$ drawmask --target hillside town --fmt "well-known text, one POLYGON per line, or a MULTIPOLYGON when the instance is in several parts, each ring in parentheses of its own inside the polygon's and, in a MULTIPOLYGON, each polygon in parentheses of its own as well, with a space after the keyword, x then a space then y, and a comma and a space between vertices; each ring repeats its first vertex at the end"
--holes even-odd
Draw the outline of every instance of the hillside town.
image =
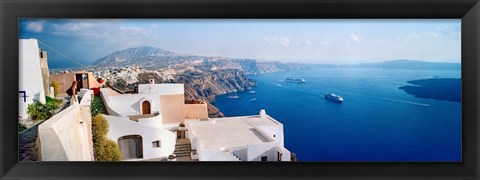
POLYGON ((20 68, 19 104, 20 161, 27 161, 288 161, 295 160, 295 156, 284 146, 283 124, 267 114, 265 110, 259 109, 257 114, 246 116, 225 117, 211 112, 213 107, 210 103, 216 95, 234 91, 247 90, 255 85, 255 81, 247 79, 243 70, 225 68, 215 64, 206 65, 199 61, 189 64, 173 65, 164 68, 148 69, 139 65, 116 66, 68 71, 49 71, 48 65, 47 51, 40 50, 37 39, 20 39, 20 68), (220 78, 232 79, 224 81, 215 81, 220 78), (203 83, 202 87, 196 86, 203 83))

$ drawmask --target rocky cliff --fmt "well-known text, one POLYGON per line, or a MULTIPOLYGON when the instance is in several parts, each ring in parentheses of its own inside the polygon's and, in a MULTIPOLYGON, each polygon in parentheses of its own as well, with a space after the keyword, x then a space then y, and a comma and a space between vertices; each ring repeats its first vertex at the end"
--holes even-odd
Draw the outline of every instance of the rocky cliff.
POLYGON ((156 73, 152 73, 148 72, 144 73, 139 73, 137 76, 138 82, 131 84, 126 83, 121 77, 110 83, 116 88, 126 92, 133 91, 138 84, 143 84, 148 83, 149 79, 154 79, 156 83, 184 83, 185 95, 185 100, 199 100, 207 102, 209 114, 209 117, 223 117, 224 115, 214 106, 211 103, 215 101, 215 96, 232 92, 248 90, 257 83, 254 80, 248 79, 243 71, 232 69, 228 70, 223 70, 211 72, 185 72, 176 76, 173 80, 165 80, 156 73))
POLYGON ((242 91, 250 89, 256 83, 252 80, 248 79, 245 75, 243 71, 232 69, 234 70, 227 70, 212 72, 213 73, 193 74, 187 73, 180 75, 176 81, 180 83, 184 83, 185 85, 186 99, 199 99, 206 100, 209 102, 213 102, 216 95, 224 94, 229 92, 242 91))
POLYGON ((204 64, 213 65, 220 67, 222 69, 237 69, 243 71, 247 74, 260 74, 278 72, 288 71, 292 70, 307 69, 308 65, 299 64, 295 63, 282 63, 275 61, 264 61, 253 59, 230 59, 220 59, 218 60, 205 62, 204 64))
POLYGON ((254 86, 256 82, 247 78, 243 71, 237 70, 225 70, 211 73, 195 74, 186 73, 179 76, 176 82, 185 84, 185 99, 190 99, 201 100, 207 102, 208 110, 209 117, 224 117, 223 113, 222 113, 214 106, 211 103, 215 101, 215 96, 223 94, 230 92, 241 91, 247 90, 254 86))

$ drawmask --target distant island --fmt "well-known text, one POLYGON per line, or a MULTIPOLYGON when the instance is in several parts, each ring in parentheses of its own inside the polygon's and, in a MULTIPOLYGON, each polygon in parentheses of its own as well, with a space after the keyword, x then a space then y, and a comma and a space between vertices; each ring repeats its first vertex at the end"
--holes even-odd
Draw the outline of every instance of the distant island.
POLYGON ((461 78, 432 78, 430 79, 426 79, 406 81, 412 85, 403 86, 398 88, 403 90, 409 94, 414 95, 415 97, 432 99, 459 102, 461 102, 461 78))
POLYGON ((374 63, 362 63, 355 65, 352 66, 354 67, 371 68, 386 68, 405 69, 424 69, 445 70, 460 70, 461 68, 461 64, 459 63, 454 63, 436 62, 432 62, 413 60, 407 60, 401 59, 403 60, 382 61, 384 62, 374 63))

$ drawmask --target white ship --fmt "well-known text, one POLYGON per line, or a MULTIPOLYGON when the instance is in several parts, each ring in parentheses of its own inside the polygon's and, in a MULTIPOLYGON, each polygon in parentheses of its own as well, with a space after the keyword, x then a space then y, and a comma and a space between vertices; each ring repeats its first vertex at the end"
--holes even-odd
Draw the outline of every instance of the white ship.
POLYGON ((326 94, 325 95, 325 99, 341 103, 345 100, 342 99, 344 98, 340 96, 332 93, 328 93, 326 94))

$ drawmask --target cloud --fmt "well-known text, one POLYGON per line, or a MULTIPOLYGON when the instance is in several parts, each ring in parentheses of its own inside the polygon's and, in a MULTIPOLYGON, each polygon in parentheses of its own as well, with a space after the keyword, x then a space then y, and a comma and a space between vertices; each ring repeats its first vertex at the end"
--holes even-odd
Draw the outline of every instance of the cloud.
POLYGON ((60 26, 60 29, 67 31, 77 32, 81 31, 85 31, 93 28, 95 26, 91 23, 87 23, 84 22, 80 23, 71 23, 65 24, 62 26, 60 26))
POLYGON ((291 42, 289 38, 285 37, 265 37, 264 40, 268 43, 274 45, 280 45, 286 47, 288 47, 289 46, 291 42))
POLYGON ((397 36, 395 37, 395 41, 404 41, 417 40, 428 39, 428 38, 432 39, 439 38, 440 36, 438 33, 434 32, 423 32, 421 33, 417 33, 409 34, 401 36, 397 36))
POLYGON ((440 34, 444 36, 442 37, 454 39, 459 39, 461 36, 461 26, 459 25, 449 26, 445 25, 437 28, 440 34))
POLYGON ((83 22, 69 22, 71 23, 54 24, 51 26, 52 32, 52 33, 60 35, 70 35, 73 33, 76 35, 80 35, 87 34, 91 35, 92 30, 93 32, 97 31, 97 33, 99 29, 95 30, 95 26, 93 23, 83 22))
POLYGON ((309 40, 305 40, 304 44, 308 46, 311 46, 312 44, 313 43, 309 40))
POLYGON ((26 23, 26 29, 29 31, 38 33, 43 32, 44 28, 44 24, 47 22, 44 20, 40 20, 42 21, 31 21, 26 23))
POLYGON ((355 41, 353 42, 357 42, 361 41, 361 38, 359 36, 352 33, 351 35, 350 33, 350 40, 355 41))

